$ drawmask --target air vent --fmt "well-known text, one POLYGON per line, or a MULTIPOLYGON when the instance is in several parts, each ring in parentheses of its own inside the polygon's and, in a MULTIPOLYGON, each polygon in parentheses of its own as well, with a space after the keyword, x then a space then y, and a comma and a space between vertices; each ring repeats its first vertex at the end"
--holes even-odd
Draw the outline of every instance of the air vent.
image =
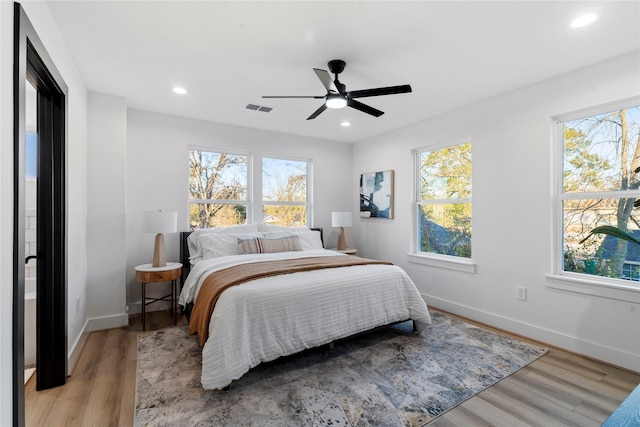
POLYGON ((251 110, 264 112, 268 113, 268 112, 272 111, 273 108, 271 107, 262 106, 253 104, 247 104, 246 107, 246 109, 250 109, 251 110))

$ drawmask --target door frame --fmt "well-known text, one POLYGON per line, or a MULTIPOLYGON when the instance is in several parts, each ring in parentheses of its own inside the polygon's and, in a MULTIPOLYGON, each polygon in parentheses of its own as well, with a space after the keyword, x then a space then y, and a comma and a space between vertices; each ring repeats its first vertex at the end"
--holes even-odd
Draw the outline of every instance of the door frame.
POLYGON ((25 138, 26 126, 25 107, 26 103, 25 83, 28 79, 38 90, 38 211, 37 237, 38 241, 36 323, 36 378, 38 390, 65 384, 67 375, 67 298, 66 177, 66 107, 67 87, 20 4, 16 2, 14 6, 14 124, 13 128, 14 148, 14 233, 12 348, 13 374, 13 425, 24 426, 24 327, 25 251, 24 242, 25 226, 24 222, 25 202, 25 138))

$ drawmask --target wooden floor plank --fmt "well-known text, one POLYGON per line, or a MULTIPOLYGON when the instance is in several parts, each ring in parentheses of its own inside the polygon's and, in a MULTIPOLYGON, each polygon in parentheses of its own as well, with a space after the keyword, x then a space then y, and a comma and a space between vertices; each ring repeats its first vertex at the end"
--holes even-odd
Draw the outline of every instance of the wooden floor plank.
POLYGON ((503 412, 511 414, 515 416, 527 424, 533 426, 558 427, 566 427, 567 424, 539 410, 537 406, 533 405, 526 401, 517 398, 506 391, 505 388, 491 387, 481 393, 481 398, 492 404, 494 407, 498 408, 503 412))
POLYGON ((514 416, 513 411, 506 411, 499 408, 483 398, 483 395, 479 395, 474 398, 468 400, 461 405, 462 407, 488 423, 489 425, 497 427, 528 427, 531 425, 514 416))
POLYGON ((441 427, 453 425, 457 427, 461 426, 470 427, 489 427, 492 425, 471 411, 460 405, 441 416, 427 425, 430 427, 441 427))
POLYGON ((532 370, 527 376, 527 378, 538 382, 550 384, 550 387, 562 392, 564 397, 570 396, 579 403, 586 402, 613 410, 627 396, 626 392, 603 383, 589 380, 585 378, 581 381, 572 375, 572 373, 564 373, 561 371, 548 372, 544 366, 539 370, 532 370))
POLYGON ((57 399, 59 388, 41 391, 36 391, 36 387, 35 374, 34 377, 29 381, 25 387, 25 424, 29 426, 44 426, 51 410, 57 399))
POLYGON ((124 367, 121 402, 119 410, 119 415, 118 426, 125 427, 132 426, 134 422, 136 383, 136 360, 127 360, 124 367))
POLYGON ((96 374, 96 378, 87 402, 87 406, 93 409, 86 411, 83 421, 84 425, 109 426, 113 426, 118 425, 120 416, 119 411, 120 411, 125 369, 124 370, 126 351, 124 347, 117 346, 117 347, 105 349, 96 374))
POLYGON ((556 393, 549 393, 548 383, 542 386, 531 383, 527 376, 523 379, 512 376, 500 382, 494 387, 500 392, 510 396, 533 410, 552 418, 561 425, 581 427, 579 426, 600 426, 598 422, 582 414, 574 412, 574 408, 579 404, 567 406, 566 401, 557 399, 556 393))
POLYGON ((69 399, 56 400, 52 406, 46 421, 45 426, 83 427, 83 416, 86 409, 86 405, 78 399, 69 398, 69 399))
POLYGON ((602 369, 598 369, 594 366, 586 365, 575 363, 571 357, 567 358, 561 357, 563 358, 557 357, 556 353, 550 353, 548 357, 545 357, 544 362, 559 368, 564 371, 576 374, 577 376, 591 379, 595 381, 601 381, 607 374, 602 369))
POLYGON ((572 355, 569 359, 572 364, 583 366, 602 372, 606 375, 606 379, 621 379, 629 382, 633 384, 637 384, 640 383, 640 373, 634 372, 604 363, 585 357, 578 355, 572 355))
POLYGON ((617 407, 618 405, 611 409, 611 408, 606 409, 601 406, 597 406, 592 404, 588 402, 583 402, 574 409, 576 413, 582 414, 594 420, 599 424, 602 424, 608 417, 617 407))

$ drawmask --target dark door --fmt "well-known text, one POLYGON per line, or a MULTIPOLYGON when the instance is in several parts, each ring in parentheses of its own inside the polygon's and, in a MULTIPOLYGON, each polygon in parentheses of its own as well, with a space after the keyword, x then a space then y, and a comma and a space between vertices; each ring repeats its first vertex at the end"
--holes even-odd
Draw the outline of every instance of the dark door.
POLYGON ((24 426, 24 276, 25 254, 24 242, 25 174, 25 85, 28 80, 37 91, 37 133, 38 137, 37 164, 37 233, 36 378, 38 390, 55 387, 65 383, 67 374, 66 297, 66 206, 65 183, 65 108, 66 86, 20 5, 15 2, 14 13, 14 199, 14 262, 13 325, 13 363, 14 425, 24 426))

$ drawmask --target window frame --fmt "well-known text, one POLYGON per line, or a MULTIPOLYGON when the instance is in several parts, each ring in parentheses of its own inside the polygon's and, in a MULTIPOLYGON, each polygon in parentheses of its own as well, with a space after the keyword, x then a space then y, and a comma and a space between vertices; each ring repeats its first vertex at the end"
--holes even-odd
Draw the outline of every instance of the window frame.
POLYGON ((640 190, 620 190, 589 192, 564 193, 564 124, 569 121, 580 119, 640 105, 640 95, 628 98, 557 115, 551 117, 552 161, 553 193, 551 251, 551 273, 546 275, 545 280, 546 287, 565 291, 597 296, 629 302, 640 303, 640 285, 636 282, 632 282, 622 279, 591 275, 576 272, 564 271, 564 222, 563 201, 581 199, 586 197, 607 198, 624 198, 633 197, 640 198, 640 190))
POLYGON ((306 226, 310 228, 313 218, 313 205, 312 201, 313 187, 312 182, 313 160, 309 158, 305 158, 290 156, 285 156, 265 154, 260 157, 260 182, 256 184, 256 190, 259 191, 259 196, 260 203, 256 203, 256 218, 260 217, 261 223, 264 219, 264 206, 304 206, 306 209, 306 226), (264 163, 265 158, 269 159, 302 162, 306 163, 306 202, 284 201, 264 201, 263 185, 264 163))
POLYGON ((245 206, 246 212, 245 224, 250 224, 254 222, 253 217, 253 157, 252 153, 247 151, 226 149, 214 147, 208 147, 189 145, 187 152, 187 165, 189 165, 190 159, 190 151, 202 151, 219 154, 227 154, 239 156, 245 156, 247 159, 246 169, 247 173, 246 196, 246 200, 216 199, 192 199, 189 190, 189 182, 190 178, 189 167, 187 169, 187 215, 189 223, 189 228, 191 228, 190 211, 190 206, 192 203, 201 204, 217 204, 230 205, 245 206))
MULTIPOLYGON (((420 251, 419 236, 419 231, 420 227, 418 210, 420 206, 424 205, 447 204, 459 204, 468 203, 472 205, 472 197, 449 199, 435 199, 427 201, 423 200, 420 195, 420 191, 421 177, 420 173, 421 167, 421 154, 425 152, 431 152, 454 146, 458 146, 469 143, 473 146, 472 138, 468 137, 429 145, 413 149, 411 153, 413 161, 413 207, 412 211, 413 219, 413 223, 411 239, 411 251, 407 256, 409 262, 428 266, 442 268, 450 270, 473 274, 476 272, 476 266, 473 260, 473 237, 471 240, 472 249, 470 258, 457 256, 440 254, 420 251)), ((473 207, 471 221, 473 225, 473 207)), ((472 173, 472 188, 473 186, 473 171, 472 173)), ((472 162, 472 172, 473 170, 473 160, 472 162)))

